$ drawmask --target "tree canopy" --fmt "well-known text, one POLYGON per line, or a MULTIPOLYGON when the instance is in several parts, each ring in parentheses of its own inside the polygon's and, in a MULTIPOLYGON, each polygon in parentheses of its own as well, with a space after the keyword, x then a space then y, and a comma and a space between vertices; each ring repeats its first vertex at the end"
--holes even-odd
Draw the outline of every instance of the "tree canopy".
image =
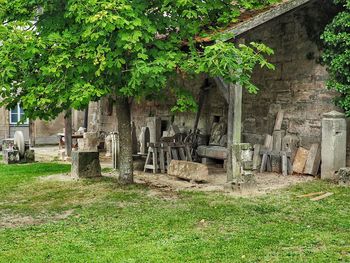
POLYGON ((350 116, 350 0, 336 0, 335 3, 343 6, 343 11, 338 14, 326 28, 322 36, 325 46, 323 57, 324 61, 328 67, 329 77, 327 84, 329 88, 337 91, 341 94, 336 100, 337 105, 344 109, 347 116, 350 116))
POLYGON ((205 73, 212 77, 221 77, 227 82, 239 83, 253 93, 258 90, 250 81, 250 76, 256 64, 273 68, 265 59, 264 55, 272 54, 272 50, 261 43, 251 43, 238 45, 224 40, 218 30, 236 21, 242 11, 265 7, 279 0, 148 0, 0 0, 0 89, 1 104, 10 107, 20 101, 28 117, 33 118, 52 119, 67 108, 83 109, 89 102, 111 93, 121 96, 139 99, 156 96, 165 89, 178 95, 180 102, 176 109, 183 110, 194 105, 190 97, 181 93, 181 88, 169 85, 169 81, 177 74, 194 74, 205 73), (200 37, 210 37, 210 42, 201 42, 200 37))

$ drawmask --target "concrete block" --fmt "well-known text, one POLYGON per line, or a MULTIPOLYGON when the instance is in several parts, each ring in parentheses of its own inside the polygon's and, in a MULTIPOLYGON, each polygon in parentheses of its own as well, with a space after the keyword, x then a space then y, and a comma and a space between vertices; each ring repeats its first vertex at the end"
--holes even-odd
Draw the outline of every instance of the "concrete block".
POLYGON ((99 152, 89 152, 73 151, 72 154, 72 166, 71 173, 72 177, 79 178, 89 178, 100 177, 101 175, 101 169, 99 157, 99 152))
POLYGON ((206 165, 198 163, 185 161, 176 160, 172 160, 168 168, 168 174, 175 177, 191 181, 200 182, 208 182, 209 180, 209 173, 208 168, 206 165))
POLYGON ((347 134, 346 125, 345 114, 336 111, 332 111, 323 115, 322 124, 322 135, 321 158, 321 179, 330 180, 337 180, 338 176, 336 172, 341 168, 346 166, 346 138, 347 134))

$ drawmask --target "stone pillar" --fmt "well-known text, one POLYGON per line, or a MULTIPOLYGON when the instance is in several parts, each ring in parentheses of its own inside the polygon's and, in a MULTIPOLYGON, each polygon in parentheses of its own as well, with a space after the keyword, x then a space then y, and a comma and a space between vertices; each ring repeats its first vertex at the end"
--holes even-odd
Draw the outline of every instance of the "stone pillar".
POLYGON ((248 190, 255 187, 256 183, 255 176, 253 172, 253 153, 251 145, 248 143, 234 143, 232 148, 233 168, 234 173, 233 176, 233 181, 228 183, 228 187, 235 191, 239 191, 248 190))
POLYGON ((147 127, 149 128, 150 136, 150 143, 154 143, 159 142, 162 135, 161 134, 161 118, 157 117, 148 117, 147 120, 147 127))
POLYGON ((346 125, 345 114, 335 111, 323 114, 322 125, 322 142, 321 159, 322 163, 321 168, 321 179, 332 180, 338 180, 336 173, 339 169, 346 166, 346 125))
POLYGON ((83 134, 83 138, 79 139, 78 140, 78 147, 79 151, 96 152, 98 151, 99 140, 97 132, 87 132, 83 134))
POLYGON ((140 154, 144 155, 148 153, 148 150, 147 145, 150 141, 150 132, 148 127, 142 127, 141 130, 140 137, 139 135, 140 149, 140 154))
POLYGON ((72 164, 71 173, 72 177, 77 178, 89 178, 100 177, 101 175, 101 168, 99 158, 99 152, 87 152, 73 151, 72 154, 72 164))

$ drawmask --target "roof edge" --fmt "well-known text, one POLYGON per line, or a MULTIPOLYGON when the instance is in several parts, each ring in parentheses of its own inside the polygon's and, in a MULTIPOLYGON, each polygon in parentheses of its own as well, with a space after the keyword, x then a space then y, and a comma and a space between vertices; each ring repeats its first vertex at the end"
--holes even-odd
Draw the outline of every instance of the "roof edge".
POLYGON ((293 0, 283 3, 256 16, 255 16, 248 20, 240 23, 222 32, 225 34, 229 33, 234 35, 234 37, 238 36, 250 30, 267 22, 271 20, 303 5, 307 3, 313 1, 311 0, 293 0))

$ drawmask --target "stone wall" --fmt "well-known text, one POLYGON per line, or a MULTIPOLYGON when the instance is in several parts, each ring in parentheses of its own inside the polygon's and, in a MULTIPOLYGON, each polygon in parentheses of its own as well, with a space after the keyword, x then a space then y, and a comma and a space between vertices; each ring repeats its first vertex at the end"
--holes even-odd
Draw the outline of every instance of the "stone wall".
MULTIPOLYGON (((137 134, 139 134, 141 126, 146 126, 147 121, 146 118, 154 116, 161 117, 163 122, 164 130, 166 127, 166 123, 170 124, 173 118, 173 123, 179 127, 181 132, 188 132, 193 129, 196 116, 195 112, 178 113, 174 114, 170 109, 175 105, 175 98, 169 96, 165 101, 157 101, 137 103, 138 102, 133 103, 132 108, 132 118, 136 125, 137 134)), ((208 93, 208 95, 203 107, 198 127, 202 134, 210 134, 211 126, 215 118, 217 120, 223 118, 226 120, 227 116, 227 106, 220 92, 213 83, 208 83, 211 87, 208 93)), ((206 84, 204 76, 199 76, 194 79, 179 80, 186 90, 189 90, 197 101, 199 100, 200 87, 206 84)))
POLYGON ((325 1, 317 1, 273 20, 254 29, 243 36, 247 44, 252 41, 257 42, 261 41, 274 49, 275 53, 269 60, 277 67, 275 71, 257 69, 253 76, 253 81, 261 90, 255 95, 244 93, 243 98, 243 113, 244 141, 261 144, 265 133, 271 134, 276 115, 279 110, 285 110, 285 116, 282 127, 288 132, 300 135, 301 146, 308 147, 312 144, 321 140, 321 119, 323 113, 336 109, 332 101, 336 93, 327 90, 325 83, 328 74, 325 69, 320 63, 320 51, 319 38, 325 24, 329 22, 333 14, 332 9, 325 1))
POLYGON ((0 143, 1 141, 1 140, 9 137, 9 118, 8 111, 4 108, 0 108, 0 143))
POLYGON ((60 114, 55 120, 49 121, 35 120, 33 128, 34 128, 35 144, 37 145, 54 144, 58 144, 58 140, 57 133, 61 133, 63 132, 64 124, 64 114, 60 114))

